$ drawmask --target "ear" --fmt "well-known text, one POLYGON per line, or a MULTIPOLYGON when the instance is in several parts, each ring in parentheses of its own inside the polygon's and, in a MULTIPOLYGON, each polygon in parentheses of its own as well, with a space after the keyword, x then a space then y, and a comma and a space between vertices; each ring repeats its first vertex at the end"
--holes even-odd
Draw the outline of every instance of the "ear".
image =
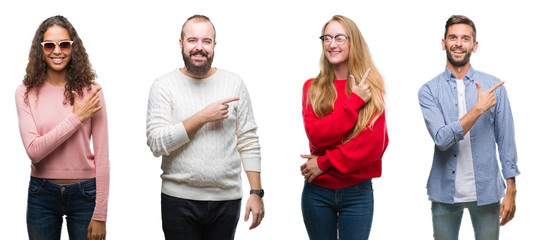
POLYGON ((442 50, 446 50, 445 39, 442 39, 442 50))
POLYGON ((217 43, 217 41, 214 41, 213 46, 214 49, 217 43))
POLYGON ((183 45, 182 38, 180 38, 179 41, 179 45, 181 49, 183 49, 183 45))
POLYGON ((476 52, 478 48, 478 42, 476 41, 474 42, 473 51, 471 52, 475 53, 476 53, 476 52))

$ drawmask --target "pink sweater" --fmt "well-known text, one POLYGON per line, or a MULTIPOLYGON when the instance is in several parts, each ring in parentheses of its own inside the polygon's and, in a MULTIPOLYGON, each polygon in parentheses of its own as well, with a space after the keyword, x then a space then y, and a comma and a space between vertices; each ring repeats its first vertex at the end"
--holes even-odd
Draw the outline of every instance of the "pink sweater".
MULTIPOLYGON (((100 104, 104 107, 91 118, 86 120, 82 123, 72 112, 73 106, 68 103, 64 104, 64 87, 58 87, 45 82, 39 91, 39 96, 34 89, 28 93, 28 104, 24 102, 25 85, 20 85, 16 90, 16 104, 20 131, 23 143, 31 162, 31 176, 48 179, 83 179, 96 178, 96 203, 92 219, 106 222, 109 184, 108 134, 106 109, 102 91, 99 92, 100 104), (94 153, 92 153, 90 145, 92 139, 94 153)), ((92 92, 100 86, 94 82, 92 92)), ((84 89, 84 98, 89 96, 88 91, 84 89)))

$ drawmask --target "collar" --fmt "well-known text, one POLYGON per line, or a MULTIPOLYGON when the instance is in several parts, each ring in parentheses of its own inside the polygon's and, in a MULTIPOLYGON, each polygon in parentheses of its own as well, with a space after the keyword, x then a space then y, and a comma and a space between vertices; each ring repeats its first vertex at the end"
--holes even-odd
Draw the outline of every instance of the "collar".
MULTIPOLYGON (((472 66, 470 66, 469 70, 463 79, 465 83, 465 84, 469 81, 473 83, 474 81, 475 70, 474 70, 472 66)), ((446 67, 445 66, 445 70, 443 74, 444 80, 448 81, 447 82, 456 80, 456 76, 446 67)))

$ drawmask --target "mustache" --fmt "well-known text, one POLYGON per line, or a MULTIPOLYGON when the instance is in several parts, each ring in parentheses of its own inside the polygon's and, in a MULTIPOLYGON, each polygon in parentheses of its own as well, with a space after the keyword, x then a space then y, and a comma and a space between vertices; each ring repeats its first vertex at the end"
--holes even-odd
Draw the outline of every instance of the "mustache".
POLYGON ((195 55, 200 54, 205 57, 208 57, 208 53, 202 50, 195 50, 190 52, 190 56, 191 56, 195 55))
POLYGON ((452 51, 461 50, 461 51, 465 52, 468 50, 462 47, 456 47, 454 46, 449 49, 452 51))

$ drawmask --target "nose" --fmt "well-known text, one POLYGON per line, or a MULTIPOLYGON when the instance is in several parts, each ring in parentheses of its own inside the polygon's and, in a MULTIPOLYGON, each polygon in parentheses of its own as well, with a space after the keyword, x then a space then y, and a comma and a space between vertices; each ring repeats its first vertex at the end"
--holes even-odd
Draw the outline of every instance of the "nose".
POLYGON ((461 38, 457 38, 455 42, 454 43, 455 46, 460 46, 458 47, 462 46, 462 39, 461 38))
POLYGON ((60 54, 61 53, 61 49, 59 45, 60 44, 56 44, 54 48, 54 49, 53 53, 56 54, 60 54))
POLYGON ((199 41, 196 41, 195 45, 195 49, 198 50, 202 50, 203 48, 203 44, 201 40, 197 40, 199 41))
POLYGON ((335 39, 331 39, 333 40, 329 43, 329 47, 332 48, 334 48, 338 46, 338 44, 337 44, 335 39))

